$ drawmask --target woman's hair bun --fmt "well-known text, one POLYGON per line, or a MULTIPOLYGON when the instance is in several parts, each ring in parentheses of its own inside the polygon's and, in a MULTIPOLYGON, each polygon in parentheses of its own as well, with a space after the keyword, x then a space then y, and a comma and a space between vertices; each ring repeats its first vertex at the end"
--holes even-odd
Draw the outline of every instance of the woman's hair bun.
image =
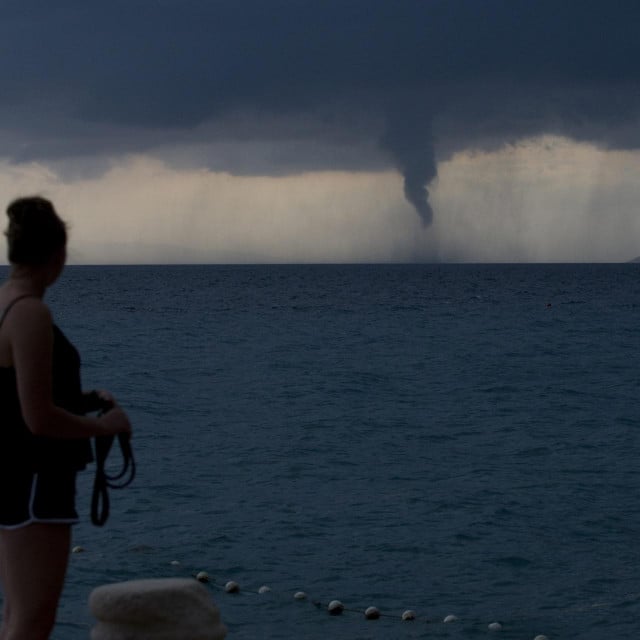
POLYGON ((9 221, 9 225, 5 233, 8 241, 8 259, 13 264, 45 264, 58 249, 65 246, 67 240, 66 225, 59 217, 52 203, 48 200, 39 196, 33 196, 18 199, 10 203, 6 211, 9 221))
POLYGON ((48 200, 39 196, 24 198, 20 198, 11 202, 7 208, 7 214, 10 220, 19 224, 29 220, 30 219, 34 221, 38 218, 42 218, 51 217, 51 215, 57 216, 52 203, 48 200))

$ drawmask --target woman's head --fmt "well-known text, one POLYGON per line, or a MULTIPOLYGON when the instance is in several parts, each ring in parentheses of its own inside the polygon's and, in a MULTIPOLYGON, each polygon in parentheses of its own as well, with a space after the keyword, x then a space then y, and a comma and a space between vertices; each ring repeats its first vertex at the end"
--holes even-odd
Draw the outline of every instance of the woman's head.
POLYGON ((9 219, 9 225, 5 232, 8 242, 8 259, 11 264, 18 265, 38 266, 47 264, 66 247, 67 237, 66 225, 59 217, 50 201, 41 197, 36 196, 17 199, 7 207, 7 215, 9 219))

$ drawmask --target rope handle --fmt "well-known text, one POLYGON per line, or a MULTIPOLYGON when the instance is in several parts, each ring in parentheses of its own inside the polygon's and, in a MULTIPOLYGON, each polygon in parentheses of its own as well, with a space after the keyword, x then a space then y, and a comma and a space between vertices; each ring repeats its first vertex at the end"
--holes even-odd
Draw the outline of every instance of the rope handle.
POLYGON ((112 475, 107 474, 105 470, 105 463, 115 438, 114 436, 100 436, 95 439, 96 461, 96 472, 94 481, 91 505, 91 522, 97 526, 103 526, 108 519, 110 510, 109 489, 121 489, 127 487, 135 479, 136 467, 128 433, 120 433, 118 438, 123 460, 122 468, 119 473, 112 475))
MULTIPOLYGON (((114 435, 99 436, 95 438, 95 453, 96 471, 94 481, 91 504, 91 522, 97 526, 103 526, 109 517, 110 503, 108 489, 121 489, 127 487, 134 480, 136 473, 136 466, 130 440, 130 434, 120 432, 117 436, 123 460, 122 467, 119 473, 112 475, 107 474, 105 470, 106 461, 115 439, 114 435)), ((84 395, 85 412, 97 411, 100 416, 112 408, 112 403, 101 398, 97 392, 93 391, 84 395)))

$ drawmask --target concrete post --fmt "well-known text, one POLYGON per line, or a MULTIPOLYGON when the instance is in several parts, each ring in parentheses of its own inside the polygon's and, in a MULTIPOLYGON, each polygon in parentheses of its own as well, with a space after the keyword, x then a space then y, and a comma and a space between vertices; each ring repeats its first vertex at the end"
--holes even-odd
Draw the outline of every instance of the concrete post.
POLYGON ((129 581, 99 586, 92 591, 89 600, 90 611, 98 621, 91 631, 91 640, 223 640, 228 629, 221 622, 219 612, 206 588, 194 579, 186 578, 166 578, 129 581))

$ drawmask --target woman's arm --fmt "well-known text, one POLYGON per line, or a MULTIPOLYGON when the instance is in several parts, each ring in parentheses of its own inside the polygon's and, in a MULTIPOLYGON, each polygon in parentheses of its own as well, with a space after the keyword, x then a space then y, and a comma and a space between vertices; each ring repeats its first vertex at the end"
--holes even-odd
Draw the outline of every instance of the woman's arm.
POLYGON ((98 418, 77 416, 53 404, 52 377, 53 328, 51 314, 46 305, 39 298, 27 298, 17 305, 7 317, 3 326, 11 345, 13 362, 16 373, 18 391, 23 417, 29 429, 36 435, 65 438, 77 438, 111 434, 130 430, 130 425, 125 413, 118 406, 98 418))

